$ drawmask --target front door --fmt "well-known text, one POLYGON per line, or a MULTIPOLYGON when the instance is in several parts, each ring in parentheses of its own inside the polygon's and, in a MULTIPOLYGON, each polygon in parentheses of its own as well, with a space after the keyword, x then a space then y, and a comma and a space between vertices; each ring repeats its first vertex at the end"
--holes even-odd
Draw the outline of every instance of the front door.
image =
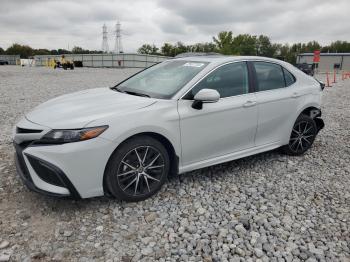
POLYGON ((178 105, 178 110, 180 118, 181 139, 182 151, 182 165, 187 165, 221 156, 249 148, 254 147, 254 139, 257 127, 257 111, 256 98, 254 93, 249 93, 249 80, 247 66, 246 62, 237 62, 224 65, 215 70, 198 83, 184 98, 179 100, 178 105), (192 108, 193 98, 198 91, 205 88, 217 90, 220 94, 220 100, 215 103, 204 103, 203 108, 199 110, 192 108))

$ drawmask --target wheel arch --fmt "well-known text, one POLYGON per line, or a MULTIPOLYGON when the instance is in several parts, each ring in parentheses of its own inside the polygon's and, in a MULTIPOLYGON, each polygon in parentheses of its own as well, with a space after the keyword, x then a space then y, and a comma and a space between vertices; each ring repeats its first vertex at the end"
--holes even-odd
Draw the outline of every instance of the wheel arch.
POLYGON ((322 114, 321 109, 315 106, 309 106, 307 107, 301 111, 301 112, 298 116, 301 114, 302 114, 312 117, 310 118, 320 117, 322 114))
POLYGON ((321 109, 318 107, 314 106, 310 106, 308 107, 307 107, 298 115, 302 114, 306 115, 312 118, 315 122, 318 130, 317 132, 318 132, 322 129, 323 129, 325 125, 323 120, 321 119, 322 113, 321 109))
POLYGON ((313 118, 314 119, 319 130, 321 130, 324 126, 323 120, 319 118, 322 114, 320 107, 320 105, 316 103, 307 103, 302 107, 297 110, 291 119, 290 125, 288 131, 289 129, 288 135, 287 133, 283 139, 283 144, 287 144, 289 142, 290 134, 296 121, 300 115, 304 114, 313 118))
POLYGON ((105 167, 103 177, 103 188, 104 194, 110 196, 110 193, 108 192, 108 188, 106 184, 106 170, 115 151, 123 144, 127 141, 136 137, 143 136, 147 136, 151 137, 155 139, 164 145, 169 155, 170 161, 170 171, 169 176, 177 175, 179 171, 179 157, 176 152, 175 149, 174 145, 172 144, 168 138, 161 134, 156 132, 139 132, 141 133, 134 134, 125 139, 120 143, 118 145, 113 151, 108 160, 105 167))

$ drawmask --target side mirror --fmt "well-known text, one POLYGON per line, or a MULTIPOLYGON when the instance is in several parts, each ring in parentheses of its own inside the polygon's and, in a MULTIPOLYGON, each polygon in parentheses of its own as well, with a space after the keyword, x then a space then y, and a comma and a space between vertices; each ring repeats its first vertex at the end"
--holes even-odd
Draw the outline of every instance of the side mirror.
POLYGON ((214 103, 220 100, 220 95, 217 90, 211 89, 201 89, 194 97, 194 101, 192 105, 193 108, 198 110, 202 109, 203 105, 203 103, 214 103))

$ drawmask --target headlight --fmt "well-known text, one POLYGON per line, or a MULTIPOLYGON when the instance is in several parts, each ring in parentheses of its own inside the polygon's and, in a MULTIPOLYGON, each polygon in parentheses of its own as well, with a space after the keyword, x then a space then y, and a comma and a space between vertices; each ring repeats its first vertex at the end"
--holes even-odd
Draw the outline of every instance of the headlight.
POLYGON ((53 130, 48 133, 41 138, 38 142, 42 144, 58 144, 74 142, 89 140, 98 136, 105 131, 108 127, 109 126, 98 126, 100 127, 95 127, 79 129, 65 130, 53 130))

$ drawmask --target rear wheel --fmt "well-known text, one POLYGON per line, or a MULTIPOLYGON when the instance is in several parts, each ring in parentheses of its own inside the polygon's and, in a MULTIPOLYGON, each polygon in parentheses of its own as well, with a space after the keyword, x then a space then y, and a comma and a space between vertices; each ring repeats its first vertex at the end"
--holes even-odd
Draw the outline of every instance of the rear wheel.
POLYGON ((106 169, 106 184, 111 194, 118 199, 128 201, 138 201, 143 200, 153 195, 160 190, 162 186, 165 182, 168 174, 170 165, 169 156, 166 149, 159 141, 147 136, 140 136, 127 141, 120 146, 112 155, 106 169))
POLYGON ((300 115, 294 124, 293 128, 288 145, 282 147, 283 152, 289 155, 301 155, 305 153, 312 145, 318 132, 317 127, 315 121, 311 117, 304 115, 300 115))

